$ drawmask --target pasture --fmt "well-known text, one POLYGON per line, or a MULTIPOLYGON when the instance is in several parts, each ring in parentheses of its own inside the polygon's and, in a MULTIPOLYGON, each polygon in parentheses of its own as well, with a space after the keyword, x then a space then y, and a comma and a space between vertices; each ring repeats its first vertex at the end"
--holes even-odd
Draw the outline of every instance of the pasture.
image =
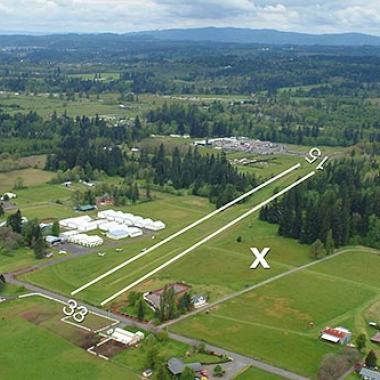
POLYGON ((379 254, 364 248, 352 248, 326 262, 318 263, 308 269, 292 274, 233 299, 216 307, 205 314, 199 314, 175 325, 173 330, 180 333, 205 340, 248 355, 259 358, 269 363, 309 376, 315 375, 322 357, 329 352, 337 352, 340 347, 319 341, 319 333, 324 327, 342 325, 352 329, 355 337, 362 332, 363 325, 354 322, 359 314, 380 299, 380 287, 374 280, 380 260, 379 254), (360 282, 354 277, 361 267, 362 275, 360 282), (276 349, 280 341, 282 350, 276 349), (345 267, 341 269, 342 263, 346 263, 345 267))
POLYGON ((89 354, 80 346, 86 343, 85 333, 75 327, 64 323, 59 320, 62 316, 61 305, 42 299, 33 298, 16 301, 10 301, 0 304, 0 312, 2 316, 0 323, 0 333, 5 349, 0 357, 0 378, 20 380, 25 379, 25 373, 32 379, 37 378, 43 380, 76 378, 92 380, 118 379, 139 379, 137 375, 124 366, 123 367, 104 361, 89 354))

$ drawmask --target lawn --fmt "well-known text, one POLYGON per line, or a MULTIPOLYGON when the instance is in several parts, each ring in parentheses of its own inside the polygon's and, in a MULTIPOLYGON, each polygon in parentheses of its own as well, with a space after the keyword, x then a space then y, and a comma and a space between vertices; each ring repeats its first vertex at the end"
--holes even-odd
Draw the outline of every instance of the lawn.
POLYGON ((77 328, 65 324, 59 321, 59 313, 60 307, 45 300, 28 299, 21 301, 11 301, 0 304, 0 312, 2 316, 0 323, 0 334, 5 348, 0 356, 0 378, 7 379, 22 380, 26 378, 46 380, 57 379, 86 379, 90 380, 97 379, 136 379, 140 378, 127 368, 94 357, 78 346, 74 340, 68 338, 80 335, 77 328))
POLYGON ((380 262, 380 257, 366 249, 354 248, 327 262, 317 264, 309 269, 292 274, 220 305, 207 313, 199 314, 175 325, 173 331, 207 341, 214 344, 261 359, 265 361, 307 376, 315 376, 322 358, 327 352, 336 352, 338 348, 318 340, 320 330, 327 326, 343 325, 353 329, 354 337, 362 331, 361 326, 351 322, 366 308, 380 298, 380 287, 374 286, 371 279, 375 276, 380 262), (356 267, 362 267, 368 276, 363 276, 363 282, 358 282, 350 279, 355 277, 356 267), (340 268, 341 261, 351 263, 340 272, 330 268, 340 268), (326 269, 332 270, 335 274, 325 274, 326 269), (281 341, 281 350, 277 349, 281 341))

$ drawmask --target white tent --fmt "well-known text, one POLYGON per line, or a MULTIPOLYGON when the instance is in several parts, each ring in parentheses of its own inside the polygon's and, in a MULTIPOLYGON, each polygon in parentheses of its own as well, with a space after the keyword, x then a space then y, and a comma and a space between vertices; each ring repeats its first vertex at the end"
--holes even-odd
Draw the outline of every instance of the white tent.
POLYGON ((128 230, 129 231, 129 235, 131 238, 136 237, 143 235, 143 231, 141 229, 134 227, 129 227, 128 230))

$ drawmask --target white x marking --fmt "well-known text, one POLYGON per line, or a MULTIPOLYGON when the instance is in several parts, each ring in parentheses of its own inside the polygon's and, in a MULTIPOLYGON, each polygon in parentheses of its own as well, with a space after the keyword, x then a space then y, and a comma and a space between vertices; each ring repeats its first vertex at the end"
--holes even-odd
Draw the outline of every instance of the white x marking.
POLYGON ((250 267, 252 269, 256 269, 261 263, 261 266, 265 269, 270 269, 270 267, 266 260, 265 261, 265 256, 269 253, 270 249, 271 248, 264 248, 261 252, 256 248, 251 248, 252 253, 253 253, 256 258, 255 260, 250 267))

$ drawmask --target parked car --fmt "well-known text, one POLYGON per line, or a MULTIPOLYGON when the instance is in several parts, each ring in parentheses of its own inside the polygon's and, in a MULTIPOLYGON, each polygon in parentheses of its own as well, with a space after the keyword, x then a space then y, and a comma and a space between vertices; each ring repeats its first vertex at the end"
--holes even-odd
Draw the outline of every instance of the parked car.
POLYGON ((150 378, 152 376, 153 372, 151 369, 146 369, 142 374, 143 377, 146 378, 150 378))

